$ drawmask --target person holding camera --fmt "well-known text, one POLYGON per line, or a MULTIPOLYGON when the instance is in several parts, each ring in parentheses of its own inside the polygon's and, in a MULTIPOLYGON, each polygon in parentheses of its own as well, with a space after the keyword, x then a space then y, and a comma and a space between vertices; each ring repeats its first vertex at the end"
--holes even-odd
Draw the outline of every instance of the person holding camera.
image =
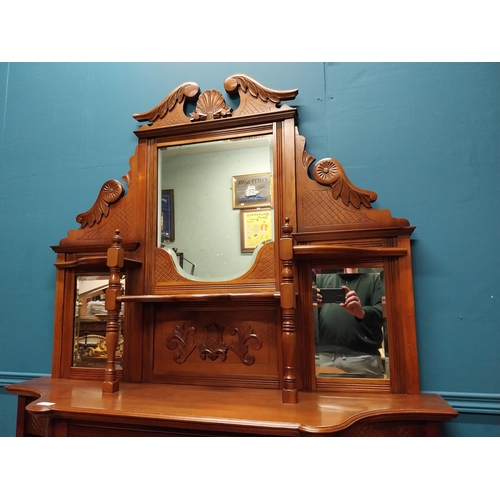
POLYGON ((380 353, 383 340, 383 325, 382 300, 384 289, 380 273, 366 272, 359 273, 357 268, 346 268, 343 273, 325 273, 317 274, 315 279, 317 310, 315 316, 315 330, 316 354, 318 365, 335 367, 348 374, 375 376, 383 376, 385 372, 380 353), (340 298, 334 296, 332 288, 343 292, 340 298))

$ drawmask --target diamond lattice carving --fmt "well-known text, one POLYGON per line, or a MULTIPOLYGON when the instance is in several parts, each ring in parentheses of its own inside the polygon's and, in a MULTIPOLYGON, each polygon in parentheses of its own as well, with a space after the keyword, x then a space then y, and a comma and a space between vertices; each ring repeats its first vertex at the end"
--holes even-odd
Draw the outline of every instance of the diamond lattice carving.
POLYGON ((156 251, 156 255, 155 278, 156 282, 182 282, 186 281, 176 271, 173 263, 171 258, 168 253, 158 248, 156 251))
POLYGON ((127 238, 131 235, 132 219, 132 215, 131 204, 129 203, 119 207, 115 207, 108 218, 104 219, 91 230, 86 231, 77 239, 84 240, 113 239, 115 233, 115 229, 120 228, 120 233, 123 238, 127 238))
POLYGON ((420 437, 425 436, 424 428, 423 424, 417 423, 393 423, 390 422, 386 423, 354 426, 345 430, 341 435, 347 437, 420 437))
POLYGON ((340 204, 332 204, 332 199, 331 194, 328 190, 319 191, 304 189, 303 195, 303 204, 304 226, 320 226, 336 224, 341 225, 345 224, 360 223, 372 221, 365 213, 348 209, 340 204))
POLYGON ((245 275, 245 280, 250 279, 273 279, 275 275, 274 245, 274 243, 268 243, 261 249, 256 266, 246 277, 245 275))

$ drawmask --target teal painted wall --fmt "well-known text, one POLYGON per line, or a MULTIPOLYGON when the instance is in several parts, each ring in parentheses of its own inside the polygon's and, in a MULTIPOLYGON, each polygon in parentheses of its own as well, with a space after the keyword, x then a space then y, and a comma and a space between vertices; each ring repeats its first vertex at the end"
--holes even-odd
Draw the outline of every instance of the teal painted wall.
MULTIPOLYGON (((223 91, 223 79, 236 72, 246 73, 272 89, 299 88, 299 95, 291 104, 298 108, 300 133, 307 138, 306 149, 314 158, 334 157, 341 162, 354 185, 378 192, 377 208, 390 208, 393 216, 407 218, 416 228, 413 238, 414 279, 422 391, 440 393, 462 413, 457 420, 444 426, 445 435, 500 435, 500 340, 496 313, 500 298, 500 276, 496 253, 500 240, 497 198, 500 187, 500 64, 492 63, 24 63, 0 63, 0 237, 3 244, 0 265, 0 387, 35 374, 50 374, 55 277, 55 255, 50 248, 78 226, 74 217, 91 206, 104 180, 124 176, 136 143, 134 114, 152 108, 180 83, 193 80, 204 90, 213 88, 223 91)), ((15 434, 15 398, 0 389, 0 436, 15 434)))

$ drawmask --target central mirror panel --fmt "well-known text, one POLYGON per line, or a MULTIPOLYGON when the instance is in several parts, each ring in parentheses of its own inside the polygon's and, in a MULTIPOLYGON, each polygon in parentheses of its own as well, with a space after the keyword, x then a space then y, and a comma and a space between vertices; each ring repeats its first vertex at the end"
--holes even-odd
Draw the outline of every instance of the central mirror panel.
POLYGON ((386 314, 384 268, 316 268, 312 270, 313 290, 313 318, 315 338, 315 360, 317 377, 389 378, 388 333, 386 314))
POLYGON ((179 273, 188 278, 199 281, 223 281, 239 277, 249 269, 254 261, 254 257, 262 244, 273 239, 273 134, 189 144, 166 146, 158 149, 158 219, 157 246, 173 255, 179 273))

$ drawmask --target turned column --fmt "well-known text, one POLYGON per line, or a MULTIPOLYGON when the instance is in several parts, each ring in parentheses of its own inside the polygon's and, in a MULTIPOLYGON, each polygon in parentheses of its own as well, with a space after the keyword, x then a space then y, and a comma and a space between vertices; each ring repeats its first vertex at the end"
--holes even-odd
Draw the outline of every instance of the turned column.
POLYGON ((106 337, 107 355, 107 360, 102 389, 103 393, 113 393, 119 390, 119 383, 116 375, 115 358, 115 354, 118 343, 119 329, 119 316, 121 304, 117 299, 122 295, 120 277, 120 271, 124 264, 124 251, 121 245, 122 239, 118 228, 114 237, 112 246, 107 250, 107 265, 110 269, 109 285, 106 291, 105 300, 105 307, 107 311, 106 337))
POLYGON ((282 236, 280 239, 280 259, 282 263, 280 304, 282 309, 282 337, 284 369, 284 374, 282 396, 283 403, 290 403, 294 404, 298 402, 298 397, 294 372, 295 347, 296 343, 295 330, 295 299, 293 277, 293 240, 291 235, 293 228, 289 224, 290 218, 285 218, 285 224, 282 228, 282 236))

